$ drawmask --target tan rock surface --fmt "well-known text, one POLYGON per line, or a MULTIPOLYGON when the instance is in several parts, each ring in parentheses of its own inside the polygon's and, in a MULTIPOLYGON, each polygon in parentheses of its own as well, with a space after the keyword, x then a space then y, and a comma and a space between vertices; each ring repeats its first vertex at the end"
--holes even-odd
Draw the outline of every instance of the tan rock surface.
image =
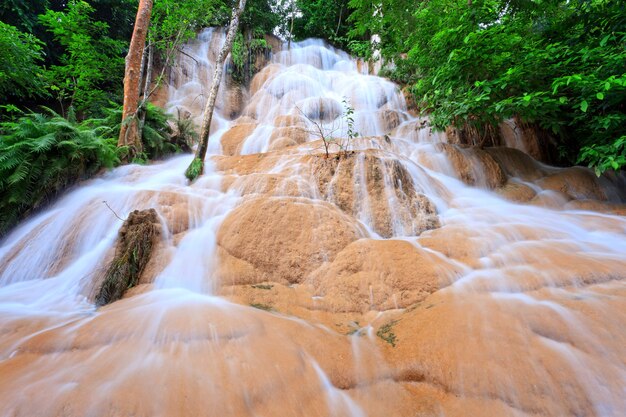
POLYGON ((593 199, 603 201, 607 199, 606 195, 600 185, 598 179, 592 171, 586 168, 578 167, 572 167, 560 170, 538 181, 538 184, 543 188, 549 190, 557 191, 567 195, 572 199, 593 199))
POLYGON ((237 124, 224 133, 221 140, 223 151, 225 155, 236 155, 240 153, 242 145, 247 137, 256 129, 257 125, 256 123, 247 123, 245 124, 237 124))
POLYGON ((398 309, 408 307, 448 284, 459 271, 444 260, 406 241, 394 240, 379 240, 361 239, 349 245, 340 252, 332 263, 327 263, 313 273, 307 282, 314 287, 317 295, 323 297, 322 303, 325 308, 339 312, 398 309))
POLYGON ((366 235, 359 225, 332 205, 322 202, 301 198, 274 197, 250 199, 230 213, 221 226, 216 240, 221 250, 219 274, 223 283, 253 283, 267 281, 290 283, 300 282, 323 262, 332 260, 341 249, 351 242, 366 235))
POLYGON ((446 155, 457 177, 465 183, 469 185, 480 186, 492 189, 496 188, 502 185, 506 182, 506 175, 498 163, 484 150, 477 148, 463 148, 453 145, 442 143, 437 145, 438 149, 446 155))
POLYGON ((496 193, 500 195, 506 199, 513 202, 520 203, 525 203, 530 201, 538 194, 534 189, 527 185, 519 182, 509 181, 501 187, 496 189, 496 193))

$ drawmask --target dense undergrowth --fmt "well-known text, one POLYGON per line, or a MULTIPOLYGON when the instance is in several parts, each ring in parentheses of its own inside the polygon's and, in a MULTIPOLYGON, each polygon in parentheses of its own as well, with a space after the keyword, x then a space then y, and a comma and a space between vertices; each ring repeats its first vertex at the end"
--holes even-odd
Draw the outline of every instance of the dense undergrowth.
MULTIPOLYGON (((65 118, 49 109, 42 113, 26 113, 12 121, 0 123, 0 235, 4 234, 18 221, 47 203, 76 182, 89 178, 103 169, 114 167, 127 158, 129 150, 125 147, 118 147, 117 143, 121 122, 121 109, 117 106, 104 110, 105 116, 101 118, 92 118, 78 121, 72 108, 65 118)), ((189 150, 195 135, 189 120, 173 120, 174 130, 170 124, 171 117, 155 106, 148 105, 142 134, 143 152, 130 162, 142 163, 174 153, 189 150)))

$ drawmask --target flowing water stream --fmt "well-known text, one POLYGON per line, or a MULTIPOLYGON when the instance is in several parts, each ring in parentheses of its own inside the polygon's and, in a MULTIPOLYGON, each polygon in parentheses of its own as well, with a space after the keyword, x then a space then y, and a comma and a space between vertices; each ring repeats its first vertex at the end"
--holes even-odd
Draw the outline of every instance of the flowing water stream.
MULTIPOLYGON (((47 210, 24 222, 4 240, 0 249, 0 416, 201 416, 622 416, 626 413, 626 218, 615 211, 626 199, 623 178, 597 179, 582 169, 557 169, 538 163, 520 151, 508 149, 478 151, 450 145, 445 134, 431 131, 425 120, 411 114, 396 84, 369 74, 363 64, 317 40, 309 40, 274 53, 246 90, 223 81, 213 126, 205 175, 189 186, 183 174, 193 155, 181 155, 149 166, 126 165, 80 185, 47 210), (131 210, 155 208, 162 224, 158 246, 139 285, 113 304, 96 309, 92 300, 113 252, 118 231, 131 210), (525 204, 510 201, 503 189, 528 194, 525 204), (324 158, 322 136, 332 140, 330 158, 324 158), (354 110, 352 127, 344 115, 349 106, 354 110), (359 139, 342 140, 351 130, 358 132, 359 139)), ((199 119, 222 33, 208 29, 188 45, 170 79, 168 109, 199 119)))

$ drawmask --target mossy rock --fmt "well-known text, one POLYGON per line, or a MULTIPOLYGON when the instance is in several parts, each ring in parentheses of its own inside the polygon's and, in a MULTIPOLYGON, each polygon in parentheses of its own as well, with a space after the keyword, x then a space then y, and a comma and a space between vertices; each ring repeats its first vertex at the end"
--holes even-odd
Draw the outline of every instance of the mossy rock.
POLYGON ((101 306, 111 303, 120 299, 127 290, 137 285, 138 281, 150 258, 156 238, 160 232, 160 228, 157 213, 154 209, 141 210, 131 212, 118 234, 115 256, 106 272, 104 280, 95 299, 96 306, 101 306))

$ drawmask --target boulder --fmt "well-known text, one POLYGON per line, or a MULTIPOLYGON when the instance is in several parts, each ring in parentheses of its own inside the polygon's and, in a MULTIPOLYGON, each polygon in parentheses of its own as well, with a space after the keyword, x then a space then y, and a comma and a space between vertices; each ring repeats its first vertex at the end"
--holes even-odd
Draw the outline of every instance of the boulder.
POLYGON ((468 185, 484 187, 489 189, 493 189, 503 185, 506 181, 506 175, 498 163, 485 151, 479 148, 465 148, 445 143, 439 143, 436 148, 446 155, 455 176, 468 185))
POLYGON ((581 167, 569 167, 558 171, 542 179, 537 182, 543 189, 555 191, 562 193, 573 199, 590 199, 604 201, 608 199, 601 186, 597 176, 589 169, 581 167))
POLYGON ((283 197, 260 197, 248 200, 231 212, 226 218, 220 228, 217 237, 219 248, 219 275, 224 283, 253 283, 267 281, 287 283, 296 283, 301 281, 312 271, 316 269, 324 262, 332 261, 339 252, 350 243, 366 235, 365 231, 356 222, 328 203, 303 198, 283 197))

